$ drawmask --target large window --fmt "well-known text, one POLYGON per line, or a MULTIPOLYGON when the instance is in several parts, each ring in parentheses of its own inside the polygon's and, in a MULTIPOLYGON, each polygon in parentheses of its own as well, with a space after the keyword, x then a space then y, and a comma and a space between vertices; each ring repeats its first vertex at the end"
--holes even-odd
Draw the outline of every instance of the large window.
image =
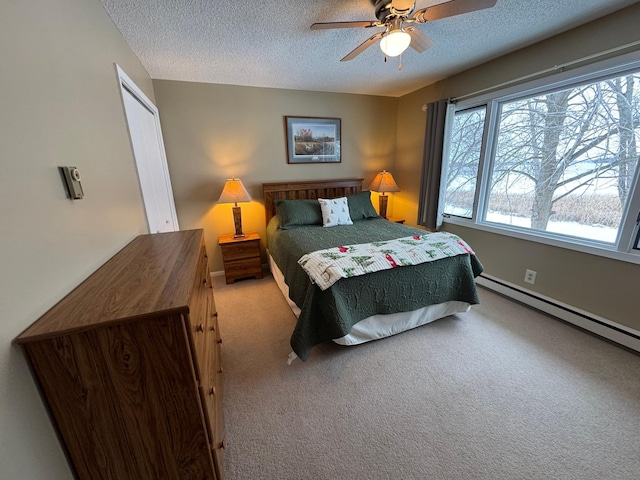
POLYGON ((640 147, 640 66, 635 65, 624 71, 603 73, 598 78, 594 73, 589 79, 554 85, 483 100, 484 104, 468 106, 472 101, 453 109, 446 148, 443 208, 445 216, 466 218, 479 225, 612 250, 629 252, 635 238, 640 194, 637 182, 640 147))

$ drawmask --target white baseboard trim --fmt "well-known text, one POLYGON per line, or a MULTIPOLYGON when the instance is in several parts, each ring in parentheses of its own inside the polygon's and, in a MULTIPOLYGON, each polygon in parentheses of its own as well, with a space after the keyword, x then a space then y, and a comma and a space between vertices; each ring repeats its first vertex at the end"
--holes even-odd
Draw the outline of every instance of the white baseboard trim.
POLYGON ((476 277, 477 284, 501 294, 572 324, 607 339, 636 351, 640 353, 640 332, 636 330, 574 307, 519 286, 486 274, 476 277))

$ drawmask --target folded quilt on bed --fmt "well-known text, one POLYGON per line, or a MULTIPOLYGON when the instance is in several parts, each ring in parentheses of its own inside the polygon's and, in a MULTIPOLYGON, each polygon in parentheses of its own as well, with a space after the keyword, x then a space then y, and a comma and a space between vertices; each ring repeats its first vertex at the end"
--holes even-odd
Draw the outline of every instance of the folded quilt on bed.
POLYGON ((298 260, 298 264, 306 271, 310 278, 321 290, 325 290, 342 278, 346 278, 404 266, 416 265, 458 255, 471 255, 475 253, 470 248, 459 236, 446 232, 437 232, 400 238, 392 240, 336 247, 315 251, 304 255, 298 260))

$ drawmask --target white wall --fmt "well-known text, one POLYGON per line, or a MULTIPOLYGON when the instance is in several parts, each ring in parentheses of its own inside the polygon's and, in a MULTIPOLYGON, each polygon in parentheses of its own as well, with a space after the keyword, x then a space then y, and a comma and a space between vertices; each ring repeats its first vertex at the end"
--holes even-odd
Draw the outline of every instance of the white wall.
POLYGON ((147 229, 114 64, 118 62, 149 97, 154 98, 151 79, 125 42, 98 0, 3 0, 0 4, 0 431, 0 479, 52 480, 73 478, 20 349, 10 343, 17 335, 134 237, 147 229), (67 200, 57 169, 61 165, 75 165, 81 170, 86 198, 78 201, 67 200))

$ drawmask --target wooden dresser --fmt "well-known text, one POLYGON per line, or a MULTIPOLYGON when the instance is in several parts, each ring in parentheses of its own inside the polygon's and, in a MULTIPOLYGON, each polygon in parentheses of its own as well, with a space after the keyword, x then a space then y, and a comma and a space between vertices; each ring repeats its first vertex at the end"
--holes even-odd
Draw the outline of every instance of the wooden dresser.
POLYGON ((221 382, 220 337, 202 229, 139 236, 69 294, 19 336, 16 340, 23 347, 76 477, 82 479, 143 480, 170 479, 221 480, 224 437, 221 382))

